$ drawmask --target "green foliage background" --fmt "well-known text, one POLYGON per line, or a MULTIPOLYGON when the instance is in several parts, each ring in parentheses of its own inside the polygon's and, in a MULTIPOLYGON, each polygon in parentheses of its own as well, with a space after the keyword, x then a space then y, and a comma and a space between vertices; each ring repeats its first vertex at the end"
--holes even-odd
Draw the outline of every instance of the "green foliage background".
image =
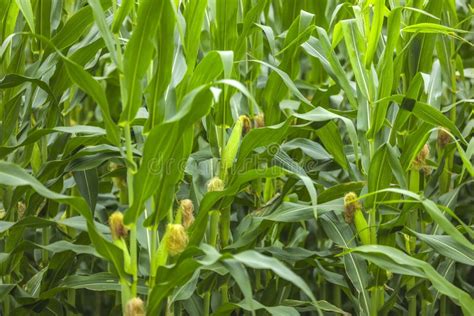
POLYGON ((131 298, 141 297, 148 315, 312 314, 397 315, 470 315, 474 309, 473 180, 473 111, 474 89, 473 8, 469 1, 369 0, 351 1, 303 0, 0 0, 0 310, 2 315, 139 315, 129 310, 131 298), (188 238, 184 251, 174 257, 168 250, 167 224, 181 224, 183 198, 194 201, 194 223, 185 231, 188 238), (108 217, 117 210, 123 214, 129 235, 113 240, 108 225, 108 217), (344 203, 344 196, 353 191, 360 197, 356 204, 344 203), (223 181, 223 188, 208 183, 217 176, 223 181))

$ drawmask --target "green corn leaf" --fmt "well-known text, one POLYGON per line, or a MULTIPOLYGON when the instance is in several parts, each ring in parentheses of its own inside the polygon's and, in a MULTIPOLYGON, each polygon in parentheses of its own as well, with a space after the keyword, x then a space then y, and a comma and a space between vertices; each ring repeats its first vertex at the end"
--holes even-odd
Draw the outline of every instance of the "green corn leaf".
POLYGON ((17 187, 18 186, 28 186, 34 189, 39 194, 49 199, 70 205, 72 207, 88 220, 92 220, 92 214, 86 202, 82 198, 63 195, 52 191, 47 188, 39 181, 19 166, 15 164, 1 161, 0 164, 0 184, 17 187))
POLYGON ((375 0, 373 7, 374 12, 373 13, 372 22, 370 26, 370 31, 367 46, 367 51, 365 57, 365 65, 368 70, 374 58, 374 57, 382 31, 384 17, 385 7, 385 0, 375 0))
POLYGON ((445 235, 434 235, 422 234, 411 230, 417 237, 439 253, 443 255, 448 258, 452 259, 458 262, 473 266, 474 264, 474 256, 471 250, 455 241, 452 237, 445 235))
POLYGON ((320 139, 322 143, 328 151, 333 156, 335 161, 345 169, 349 169, 349 166, 346 155, 345 155, 342 141, 336 124, 332 120, 325 125, 321 128, 316 131, 316 133, 320 139))
MULTIPOLYGON (((380 60, 378 66, 378 76, 380 80, 378 92, 378 96, 379 100, 391 95, 393 84, 394 68, 393 57, 394 51, 399 40, 401 17, 401 8, 394 8, 391 12, 388 18, 388 28, 387 41, 382 58, 380 60)), ((376 135, 380 130, 384 124, 387 112, 389 101, 387 100, 376 104, 373 107, 373 111, 371 117, 370 128, 367 133, 368 139, 374 139, 376 135)))
POLYGON ((355 20, 347 20, 342 22, 342 28, 346 46, 357 84, 363 96, 369 101, 374 101, 374 86, 372 77, 370 72, 367 71, 364 66, 364 60, 365 52, 363 48, 363 39, 359 29, 355 20))
MULTIPOLYGON (((358 293, 359 299, 358 311, 363 314, 369 313, 371 304, 369 295, 366 289, 368 282, 367 267, 366 263, 349 252, 347 255, 343 257, 344 265, 347 273, 358 293)), ((343 248, 348 249, 355 247, 354 235, 350 227, 346 224, 341 222, 335 214, 332 212, 321 215, 320 219, 324 224, 322 227, 330 239, 343 248)))
POLYGON ((163 5, 163 11, 159 27, 161 31, 158 34, 156 42, 157 42, 157 58, 159 62, 152 79, 146 90, 147 103, 147 107, 149 111, 149 118, 147 121, 146 129, 148 130, 160 123, 164 120, 166 115, 163 104, 164 95, 171 81, 174 60, 175 56, 174 47, 168 44, 174 41, 174 37, 175 17, 172 11, 173 9, 167 0, 163 5))
POLYGON ((73 174, 76 183, 78 187, 79 191, 83 197, 87 202, 91 210, 95 210, 98 194, 98 187, 99 183, 97 171, 94 167, 94 169, 83 170, 79 171, 74 171, 73 174))
POLYGON ((469 32, 464 30, 453 28, 439 24, 431 23, 417 23, 419 24, 415 24, 407 26, 402 29, 402 31, 407 32, 428 33, 439 33, 443 34, 460 33, 465 33, 469 32))
POLYGON ((105 14, 103 9, 99 0, 88 0, 89 5, 92 9, 95 21, 98 27, 107 48, 108 49, 112 59, 115 64, 120 67, 122 65, 118 65, 117 55, 115 46, 115 42, 111 31, 107 23, 105 14))
POLYGON ((35 22, 35 17, 33 13, 33 10, 31 1, 25 0, 16 0, 16 2, 26 21, 32 33, 36 33, 35 22))
MULTIPOLYGON (((159 189, 158 185, 163 185, 163 179, 170 179, 172 183, 176 183, 184 170, 177 169, 182 167, 182 162, 189 154, 190 129, 194 123, 208 112, 211 101, 211 96, 206 87, 202 85, 188 94, 183 100, 183 104, 179 112, 169 120, 155 127, 151 130, 144 148, 143 160, 139 169, 136 175, 133 189, 135 193, 133 203, 125 215, 125 224, 133 223, 143 211, 145 201, 155 192, 159 189), (173 162, 171 166, 168 165, 169 161, 173 162)), ((159 214, 157 219, 165 214, 172 203, 173 199, 172 193, 175 187, 167 183, 160 192, 167 204, 161 204, 159 214)))
POLYGON ((111 29, 113 33, 118 33, 121 26, 123 22, 134 6, 134 1, 132 0, 125 0, 121 1, 120 5, 114 17, 111 29))
POLYGON ((123 63, 124 81, 126 92, 126 99, 124 100, 124 108, 120 118, 121 124, 132 122, 142 104, 142 86, 141 82, 150 64, 154 51, 154 40, 159 24, 165 0, 155 7, 155 2, 151 0, 145 0, 140 2, 137 15, 137 25, 125 49, 123 63))
POLYGON ((187 25, 187 28, 185 36, 185 40, 186 62, 189 70, 193 70, 195 66, 196 60, 198 53, 200 42, 202 27, 205 16, 207 5, 208 0, 203 0, 201 1, 193 1, 189 2, 183 14, 187 25))
MULTIPOLYGON (((91 7, 87 6, 78 11, 67 20, 65 24, 52 39, 52 43, 54 44, 57 49, 62 50, 74 44, 83 34, 93 22, 94 20, 91 7)), ((48 47, 45 51, 50 52, 51 48, 48 47)))
POLYGON ((311 36, 308 41, 302 45, 306 52, 320 61, 326 71, 341 87, 345 92, 350 103, 353 108, 357 108, 358 106, 355 95, 355 92, 348 79, 347 80, 347 75, 330 45, 328 36, 325 30, 317 27, 317 31, 319 35, 319 41, 311 36))
POLYGON ((99 106, 102 112, 108 136, 114 144, 118 144, 120 141, 119 130, 117 126, 110 116, 110 111, 105 92, 99 83, 88 73, 80 66, 76 63, 64 57, 63 61, 70 79, 78 85, 82 89, 90 95, 99 106))
POLYGON ((397 266, 414 269, 417 275, 422 275, 422 277, 431 281, 434 287, 444 294, 448 296, 455 302, 463 308, 464 312, 467 312, 473 308, 474 308, 474 301, 469 294, 458 288, 445 279, 428 263, 412 257, 392 247, 379 245, 369 245, 357 247, 351 250, 352 253, 356 253, 361 256, 387 270, 394 270, 395 273, 401 273, 393 267, 397 266))
MULTIPOLYGON (((370 165, 368 172, 368 192, 374 192, 386 188, 390 185, 392 177, 392 172, 390 166, 390 155, 389 151, 386 146, 387 145, 382 145, 375 153, 371 160, 370 165)), ((383 199, 381 195, 371 195, 366 199, 366 204, 369 208, 374 206, 375 201, 383 199)))

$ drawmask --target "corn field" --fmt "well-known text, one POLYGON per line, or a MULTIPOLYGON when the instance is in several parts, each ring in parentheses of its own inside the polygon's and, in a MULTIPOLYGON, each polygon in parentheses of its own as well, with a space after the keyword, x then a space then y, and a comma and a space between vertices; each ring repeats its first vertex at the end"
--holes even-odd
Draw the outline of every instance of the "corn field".
POLYGON ((474 6, 469 0, 7 0, 0 0, 0 315, 409 315, 473 315, 474 311, 474 106, 474 6))

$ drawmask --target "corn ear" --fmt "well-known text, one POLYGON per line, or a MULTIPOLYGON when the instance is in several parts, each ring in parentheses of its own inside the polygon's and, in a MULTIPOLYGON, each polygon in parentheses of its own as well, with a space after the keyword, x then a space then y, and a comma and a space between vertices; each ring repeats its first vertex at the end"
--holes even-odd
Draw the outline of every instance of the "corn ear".
POLYGON ((368 224, 361 210, 362 209, 357 209, 354 215, 354 223, 358 234, 362 243, 362 244, 366 245, 371 244, 370 239, 370 232, 368 224))
POLYGON ((222 153, 221 162, 221 178, 225 179, 228 170, 232 165, 237 154, 241 138, 243 127, 243 123, 244 119, 242 115, 235 124, 230 136, 224 149, 222 153))

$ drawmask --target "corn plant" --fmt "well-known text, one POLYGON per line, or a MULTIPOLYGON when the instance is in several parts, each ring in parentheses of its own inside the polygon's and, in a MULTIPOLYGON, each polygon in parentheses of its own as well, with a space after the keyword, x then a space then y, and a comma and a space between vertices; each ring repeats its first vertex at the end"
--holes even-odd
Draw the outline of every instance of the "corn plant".
POLYGON ((472 2, 464 0, 351 0, 119 0, 0 0, 0 315, 8 315, 350 315, 472 315, 474 308, 473 156, 474 42, 472 2))

